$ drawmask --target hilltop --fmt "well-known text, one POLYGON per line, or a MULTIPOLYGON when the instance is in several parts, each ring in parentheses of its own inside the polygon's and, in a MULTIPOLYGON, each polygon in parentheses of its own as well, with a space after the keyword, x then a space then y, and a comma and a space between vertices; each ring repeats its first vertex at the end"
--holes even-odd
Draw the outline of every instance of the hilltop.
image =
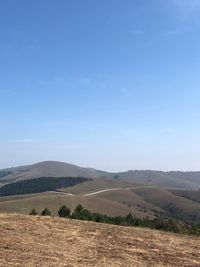
POLYGON ((31 165, 23 166, 0 170, 0 175, 2 171, 6 175, 2 176, 1 174, 1 181, 8 183, 11 182, 16 182, 16 181, 32 179, 43 177, 67 177, 65 176, 72 177, 84 177, 88 178, 97 177, 97 171, 94 169, 89 168, 85 168, 70 164, 62 162, 52 161, 43 161, 45 162, 41 162, 31 165))
POLYGON ((133 228, 102 224, 90 222, 63 219, 52 217, 38 217, 10 214, 0 214, 0 231, 1 235, 0 242, 0 266, 56 266, 85 267, 93 266, 98 267, 102 266, 117 267, 121 266, 128 267, 161 266, 165 267, 170 266, 178 267, 199 266, 200 262, 200 238, 196 237, 180 235, 141 228, 133 228))
POLYGON ((200 189, 200 172, 186 172, 174 171, 168 172, 148 170, 131 170, 126 172, 122 172, 116 173, 97 170, 93 168, 85 168, 74 165, 68 163, 53 161, 46 161, 31 165, 19 167, 0 170, 0 187, 6 183, 10 183, 19 181, 23 180, 32 179, 43 177, 76 177, 95 178, 115 180, 126 181, 130 182, 143 184, 148 185, 156 185, 161 186, 166 188, 187 189, 200 189))

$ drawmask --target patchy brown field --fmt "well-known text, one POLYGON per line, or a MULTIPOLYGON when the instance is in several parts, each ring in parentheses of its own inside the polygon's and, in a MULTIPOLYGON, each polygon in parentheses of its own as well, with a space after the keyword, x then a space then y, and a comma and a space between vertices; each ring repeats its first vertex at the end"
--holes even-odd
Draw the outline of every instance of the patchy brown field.
POLYGON ((9 266, 49 266, 60 266, 73 267, 86 266, 107 267, 122 266, 126 267, 155 266, 177 266, 184 267, 200 266, 200 238, 190 236, 178 235, 145 229, 124 227, 81 221, 62 219, 54 217, 36 217, 23 215, 9 214, 0 214, 0 266, 4 267, 9 266))

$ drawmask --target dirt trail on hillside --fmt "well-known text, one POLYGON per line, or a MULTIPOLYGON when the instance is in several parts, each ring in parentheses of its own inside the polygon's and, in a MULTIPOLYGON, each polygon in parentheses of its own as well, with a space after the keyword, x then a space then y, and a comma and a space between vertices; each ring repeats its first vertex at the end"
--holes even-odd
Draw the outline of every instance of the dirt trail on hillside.
POLYGON ((93 192, 88 193, 83 195, 84 196, 90 196, 99 194, 110 191, 126 190, 136 189, 134 188, 108 188, 110 189, 105 189, 93 192))
POLYGON ((89 222, 46 217, 17 215, 0 214, 0 267, 12 266, 35 267, 49 266, 54 267, 85 267, 142 267, 146 266, 163 267, 171 266, 176 267, 200 267, 200 237, 195 237, 171 234, 147 229, 123 227, 89 222))

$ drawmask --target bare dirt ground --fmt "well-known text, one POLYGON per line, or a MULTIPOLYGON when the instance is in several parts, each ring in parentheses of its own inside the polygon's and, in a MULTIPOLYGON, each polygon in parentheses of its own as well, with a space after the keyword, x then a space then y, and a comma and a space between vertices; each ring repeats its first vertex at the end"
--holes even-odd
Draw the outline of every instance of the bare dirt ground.
POLYGON ((11 266, 22 266, 26 267, 33 266, 45 266, 52 267, 57 266, 75 267, 84 266, 107 267, 122 266, 126 267, 155 266, 176 266, 185 267, 200 266, 200 238, 198 237, 179 235, 146 229, 124 227, 80 221, 63 219, 52 217, 39 217, 11 214, 0 214, 0 266, 4 267, 11 266))

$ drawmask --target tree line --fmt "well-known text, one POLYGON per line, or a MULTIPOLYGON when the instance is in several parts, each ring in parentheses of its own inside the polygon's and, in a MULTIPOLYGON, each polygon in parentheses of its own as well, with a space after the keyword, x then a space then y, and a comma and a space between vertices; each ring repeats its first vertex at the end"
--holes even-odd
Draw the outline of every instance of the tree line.
MULTIPOLYGON (((49 191, 55 191, 61 188, 74 186, 77 184, 89 181, 92 179, 81 177, 39 177, 41 178, 36 178, 27 180, 23 180, 14 182, 15 183, 5 184, 4 186, 0 187, 0 196, 21 195, 26 194, 39 193, 49 191)), ((1 172, 0 175, 2 175, 1 172)))
MULTIPOLYGON (((105 215, 98 213, 92 212, 84 207, 80 204, 78 204, 72 213, 70 208, 65 205, 61 206, 58 212, 58 216, 64 218, 83 220, 111 224, 125 226, 145 227, 153 229, 168 231, 176 233, 182 233, 187 234, 200 235, 200 224, 196 225, 190 225, 174 219, 165 217, 157 216, 153 219, 147 217, 142 219, 134 217, 131 213, 125 216, 111 216, 105 215)), ((51 212, 49 209, 45 208, 41 213, 42 216, 51 216, 51 212)), ((30 215, 38 215, 38 213, 35 209, 31 209, 30 215)))

